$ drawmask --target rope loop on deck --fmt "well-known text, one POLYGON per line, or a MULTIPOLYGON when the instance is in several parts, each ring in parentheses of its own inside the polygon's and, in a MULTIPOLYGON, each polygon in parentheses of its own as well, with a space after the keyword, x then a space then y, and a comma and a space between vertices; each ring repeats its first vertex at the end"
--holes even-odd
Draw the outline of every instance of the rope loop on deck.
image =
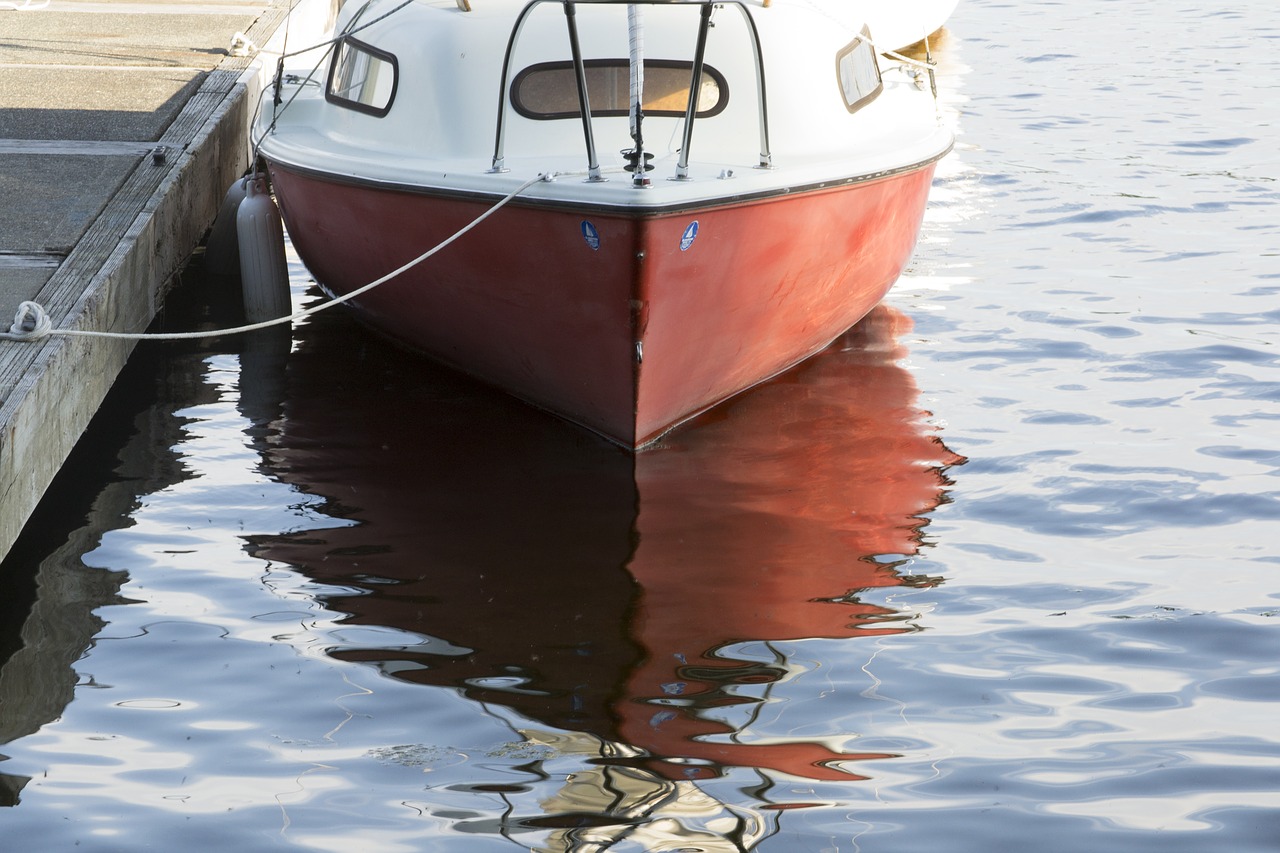
POLYGON ((31 301, 23 301, 19 305, 14 317, 14 321, 7 332, 0 332, 0 338, 19 341, 36 341, 49 336, 53 328, 52 322, 44 308, 38 303, 31 301))

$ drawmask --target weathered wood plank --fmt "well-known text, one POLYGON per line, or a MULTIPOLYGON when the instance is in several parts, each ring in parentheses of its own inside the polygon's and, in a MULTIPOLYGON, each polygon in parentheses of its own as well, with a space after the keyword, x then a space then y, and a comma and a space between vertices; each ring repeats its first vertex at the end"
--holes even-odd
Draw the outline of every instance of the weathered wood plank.
POLYGON ((60 266, 65 256, 57 253, 28 253, 0 252, 0 268, 9 270, 24 269, 54 268, 60 266))
POLYGON ((43 155, 104 156, 143 156, 155 147, 156 143, 145 141, 99 141, 0 139, 0 156, 20 154, 43 155))
MULTIPOLYGON (((150 323, 172 278, 203 235, 220 206, 226 188, 248 168, 247 131, 262 79, 241 73, 251 66, 249 58, 227 57, 203 82, 159 140, 170 151, 162 163, 144 155, 37 296, 58 328, 140 331, 150 323)), ((97 338, 53 337, 33 344, 0 341, 0 555, 6 553, 106 394, 133 347, 133 342, 97 338)), ((265 44, 284 18, 287 0, 263 0, 271 3, 247 34, 256 44, 265 44)))

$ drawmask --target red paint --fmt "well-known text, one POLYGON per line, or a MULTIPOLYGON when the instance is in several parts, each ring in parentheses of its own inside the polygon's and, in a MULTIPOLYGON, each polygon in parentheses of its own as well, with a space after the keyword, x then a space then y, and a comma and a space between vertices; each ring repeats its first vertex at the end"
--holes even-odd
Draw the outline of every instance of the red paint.
MULTIPOLYGON (((861 318, 881 299, 906 264, 917 237, 934 168, 930 165, 879 180, 684 213, 585 214, 512 203, 439 255, 351 303, 369 323, 416 349, 624 445, 641 447, 674 425, 812 355, 861 318), (599 248, 592 250, 580 229, 585 218, 599 231, 599 248), (698 236, 683 250, 680 238, 696 219, 698 236)), ((484 212, 491 202, 433 196, 323 180, 274 165, 270 171, 286 224, 299 254, 321 284, 336 293, 347 293, 416 257, 484 212)))

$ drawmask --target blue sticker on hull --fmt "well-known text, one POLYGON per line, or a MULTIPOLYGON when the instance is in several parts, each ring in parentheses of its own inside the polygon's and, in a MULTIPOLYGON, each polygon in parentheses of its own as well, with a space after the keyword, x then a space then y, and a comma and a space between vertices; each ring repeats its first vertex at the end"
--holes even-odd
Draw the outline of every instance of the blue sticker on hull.
POLYGON ((681 251, 687 251, 693 243, 697 236, 700 223, 696 220, 690 223, 683 232, 680 243, 681 251))
POLYGON ((584 239, 589 247, 594 251, 599 249, 600 243, 600 237, 598 231, 592 223, 586 220, 582 220, 580 228, 584 239))

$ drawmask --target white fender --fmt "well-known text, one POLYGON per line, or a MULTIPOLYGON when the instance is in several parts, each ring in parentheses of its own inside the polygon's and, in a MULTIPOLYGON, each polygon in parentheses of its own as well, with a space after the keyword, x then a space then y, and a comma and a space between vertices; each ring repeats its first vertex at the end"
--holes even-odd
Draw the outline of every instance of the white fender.
POLYGON ((239 206, 245 197, 247 178, 238 178, 228 189, 206 240, 205 249, 205 268, 208 273, 219 276, 238 276, 240 272, 240 259, 236 223, 239 206))
POLYGON ((246 194, 238 209, 236 219, 244 309, 248 322, 255 323, 287 316, 291 311, 287 262, 284 249, 283 228, 278 209, 267 188, 265 176, 255 175, 246 180, 246 194))

